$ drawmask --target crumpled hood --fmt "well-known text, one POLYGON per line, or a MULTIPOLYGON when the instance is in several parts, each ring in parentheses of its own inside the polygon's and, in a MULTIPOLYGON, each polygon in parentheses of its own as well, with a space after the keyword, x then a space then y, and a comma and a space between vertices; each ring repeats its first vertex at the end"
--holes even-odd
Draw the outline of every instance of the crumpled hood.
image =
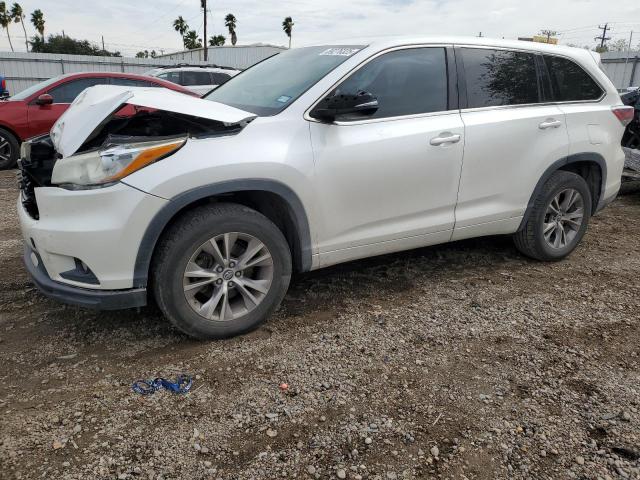
POLYGON ((50 133, 52 141, 57 152, 66 157, 74 154, 101 123, 125 104, 167 111, 219 121, 225 124, 231 125, 254 119, 256 115, 230 106, 194 97, 164 88, 115 86, 116 85, 98 85, 89 88, 82 92, 53 126, 50 133))

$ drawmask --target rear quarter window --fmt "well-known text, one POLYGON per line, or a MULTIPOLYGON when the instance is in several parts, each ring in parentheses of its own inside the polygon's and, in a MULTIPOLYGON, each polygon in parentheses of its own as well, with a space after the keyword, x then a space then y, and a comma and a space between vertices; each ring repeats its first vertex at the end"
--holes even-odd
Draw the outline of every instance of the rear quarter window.
POLYGON ((544 61, 549 73, 553 94, 554 101, 587 101, 599 99, 603 93, 602 89, 584 69, 574 62, 566 58, 544 55, 544 61))
POLYGON ((221 85, 227 82, 231 77, 230 75, 222 73, 215 72, 211 72, 212 84, 215 85, 221 85))

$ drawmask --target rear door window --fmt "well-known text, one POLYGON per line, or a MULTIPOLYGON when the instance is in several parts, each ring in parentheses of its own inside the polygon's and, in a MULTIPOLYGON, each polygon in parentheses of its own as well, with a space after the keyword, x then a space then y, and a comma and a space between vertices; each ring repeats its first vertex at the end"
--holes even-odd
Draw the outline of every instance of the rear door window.
POLYGON ((85 89, 95 85, 102 85, 110 83, 110 79, 105 77, 106 78, 82 78, 70 81, 55 87, 48 92, 53 98, 54 103, 72 103, 79 94, 85 89))
POLYGON ((382 55, 370 61, 354 73, 335 90, 335 94, 356 94, 362 90, 377 96, 379 108, 373 115, 367 115, 366 118, 384 118, 443 111, 448 110, 448 93, 446 55, 444 48, 417 48, 396 50, 382 55))
POLYGON ((533 104, 540 102, 540 92, 536 67, 536 55, 532 53, 487 49, 461 48, 460 50, 464 66, 464 73, 466 84, 468 108, 477 108, 512 105, 533 104))
POLYGON ((573 61, 565 58, 548 55, 544 55, 544 62, 547 68, 551 82, 554 101, 587 101, 599 99, 603 93, 602 89, 588 73, 573 61))
POLYGON ((182 71, 182 85, 187 86, 207 85, 211 85, 211 78, 209 72, 203 71, 182 71))

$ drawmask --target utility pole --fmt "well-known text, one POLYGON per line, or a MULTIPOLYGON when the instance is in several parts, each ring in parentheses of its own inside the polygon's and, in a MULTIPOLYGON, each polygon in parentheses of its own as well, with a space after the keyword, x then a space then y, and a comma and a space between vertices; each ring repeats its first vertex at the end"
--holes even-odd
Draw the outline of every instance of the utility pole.
POLYGON ((600 40, 600 49, 603 50, 605 42, 611 39, 611 38, 606 36, 608 30, 612 29, 608 27, 608 23, 605 23, 604 28, 603 26, 599 26, 598 28, 603 31, 601 36, 598 36, 593 39, 598 40, 600 40))
POLYGON ((479 32, 479 33, 478 37, 481 38, 483 37, 482 32, 479 32))
POLYGON ((105 48, 104 37, 103 35, 101 36, 102 40, 102 50, 105 51, 106 51, 105 48))
MULTIPOLYGON (((630 34, 626 57, 625 62, 623 73, 622 81, 625 82, 626 73, 629 59, 631 50, 632 47, 631 47, 633 39, 633 31, 631 31, 630 34)), ((631 77, 629 84, 630 88, 632 86, 631 84, 633 80, 631 77)))
POLYGON ((208 61, 208 50, 207 29, 207 0, 201 0, 201 3, 204 13, 204 57, 203 57, 205 62, 208 61))

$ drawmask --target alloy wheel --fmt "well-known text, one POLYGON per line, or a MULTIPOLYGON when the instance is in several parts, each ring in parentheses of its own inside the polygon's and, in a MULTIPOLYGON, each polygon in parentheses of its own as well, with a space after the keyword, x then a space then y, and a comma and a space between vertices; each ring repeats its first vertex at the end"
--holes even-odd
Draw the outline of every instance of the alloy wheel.
POLYGON ((555 249, 562 249, 573 242, 581 228, 584 218, 584 200, 582 195, 579 191, 570 188, 560 191, 551 201, 546 210, 544 219, 543 230, 544 239, 549 246, 555 249))
POLYGON ((9 162, 12 156, 12 147, 10 143, 6 137, 0 136, 0 162, 9 162))
POLYGON ((188 262, 183 275, 184 294, 188 304, 197 314, 209 320, 226 321, 237 319, 255 309, 267 295, 273 280, 273 259, 267 247, 257 238, 249 234, 238 232, 230 232, 215 236, 198 247, 188 262))

